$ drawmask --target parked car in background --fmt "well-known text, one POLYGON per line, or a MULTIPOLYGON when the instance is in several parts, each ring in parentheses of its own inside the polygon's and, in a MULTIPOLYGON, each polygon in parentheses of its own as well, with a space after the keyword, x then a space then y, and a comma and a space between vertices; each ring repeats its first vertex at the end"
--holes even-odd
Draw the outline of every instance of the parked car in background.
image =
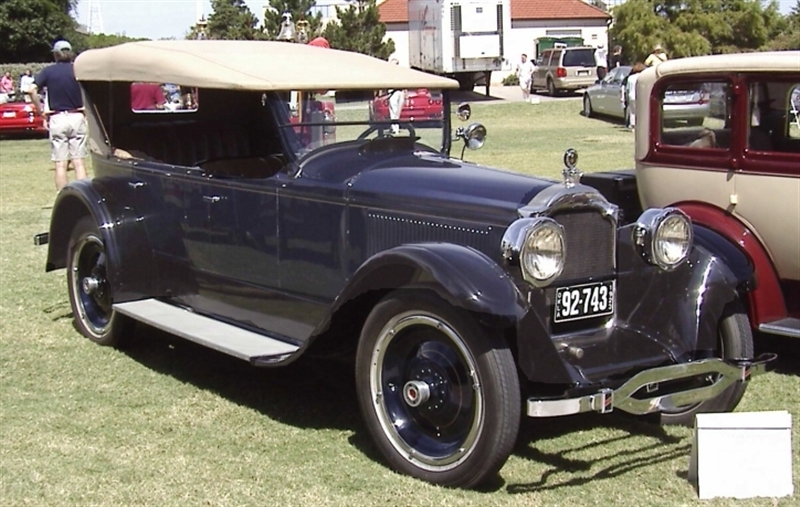
POLYGON ((33 104, 20 101, 18 102, 7 102, 0 105, 0 135, 7 134, 24 134, 26 133, 47 136, 47 130, 44 125, 44 120, 43 116, 36 113, 33 104))
MULTIPOLYGON (((420 121, 429 119, 436 120, 441 120, 443 117, 443 99, 441 93, 432 93, 428 89, 424 89, 405 90, 405 100, 401 112, 400 119, 412 121, 420 121)), ((370 118, 381 121, 390 119, 389 114, 389 93, 384 93, 375 97, 372 103, 370 114, 370 118)))
POLYGON ((573 91, 590 86, 596 82, 595 48, 587 46, 579 46, 575 47, 552 48, 542 51, 537 60, 532 82, 532 91, 545 90, 551 95, 566 92, 573 91))
POLYGON ((762 332, 800 338, 800 127, 797 108, 800 95, 799 51, 786 51, 706 56, 668 61, 642 73, 637 82, 637 99, 635 142, 635 175, 617 175, 620 184, 636 192, 634 184, 624 184, 625 179, 635 180, 642 207, 674 207, 686 213, 696 225, 695 237, 698 242, 717 245, 727 263, 736 269, 754 269, 756 277, 748 287, 744 301, 753 327, 762 332), (677 103, 694 101, 698 94, 690 90, 708 90, 711 104, 706 117, 689 123, 675 122, 673 112, 677 103))
POLYGON ((631 66, 621 66, 610 69, 604 79, 586 89, 583 95, 583 112, 584 116, 589 117, 600 115, 608 116, 621 119, 624 118, 623 95, 623 83, 625 78, 631 73, 631 66))
MULTIPOLYGON (((711 116, 710 97, 708 86, 704 85, 700 86, 692 84, 684 88, 670 89, 665 95, 663 106, 663 118, 667 123, 683 124, 695 126, 702 124, 706 117, 711 116)), ((600 115, 623 119, 625 114, 623 104, 623 94, 625 79, 631 72, 631 66, 620 66, 609 71, 606 77, 602 81, 587 88, 583 95, 583 115, 589 117, 600 115)))
MULTIPOLYGON (((751 376, 764 370, 772 356, 753 358, 751 332, 739 296, 752 280, 750 271, 728 262, 679 209, 652 207, 624 225, 619 208, 580 180, 575 151, 567 151, 562 183, 493 169, 450 157, 453 141, 475 150, 485 142, 486 128, 477 122, 451 130, 450 92, 459 83, 359 54, 276 41, 136 41, 80 54, 73 65, 87 102, 95 179, 72 181, 56 197, 49 232, 37 237, 48 246, 46 270, 66 268, 66 288, 78 331, 100 345, 116 345, 131 337, 132 323, 145 323, 261 367, 284 367, 308 352, 353 360, 356 392, 342 391, 342 397, 356 396, 373 443, 393 469, 436 484, 469 488, 494 478, 514 448, 521 417, 553 417, 586 412, 652 414, 663 424, 691 424, 697 412, 731 410, 737 405, 751 376), (421 90, 442 99, 442 118, 370 120, 369 110, 380 90, 421 90), (198 88, 195 110, 140 112, 130 109, 130 83, 162 80, 198 88), (324 120, 324 107, 304 108, 322 90, 332 90, 337 112, 331 123, 324 120), (336 127, 335 139, 323 137, 329 127, 336 127)), ((467 120, 471 110, 465 104, 455 110, 457 119, 467 120)))

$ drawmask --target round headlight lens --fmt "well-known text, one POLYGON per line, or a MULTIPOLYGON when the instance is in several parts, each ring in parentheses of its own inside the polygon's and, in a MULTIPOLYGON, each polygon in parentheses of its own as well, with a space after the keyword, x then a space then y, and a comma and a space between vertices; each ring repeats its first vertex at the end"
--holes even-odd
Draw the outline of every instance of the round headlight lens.
POLYGON ((653 249, 653 253, 655 258, 658 263, 668 268, 674 268, 683 262, 688 256, 692 241, 691 234, 691 227, 688 221, 684 215, 675 213, 668 216, 658 225, 654 236, 653 249))
POLYGON ((563 270, 565 257, 564 238, 562 229, 555 221, 549 220, 537 224, 528 231, 521 255, 521 263, 525 277, 531 279, 533 283, 548 281, 558 276, 563 270))

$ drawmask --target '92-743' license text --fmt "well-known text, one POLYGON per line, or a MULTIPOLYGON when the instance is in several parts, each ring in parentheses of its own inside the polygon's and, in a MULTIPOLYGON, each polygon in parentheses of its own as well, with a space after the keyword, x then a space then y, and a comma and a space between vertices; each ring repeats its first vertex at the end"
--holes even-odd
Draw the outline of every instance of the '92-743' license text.
POLYGON ((556 289, 554 320, 557 323, 589 318, 612 314, 614 310, 615 281, 614 280, 575 286, 563 287, 556 289))

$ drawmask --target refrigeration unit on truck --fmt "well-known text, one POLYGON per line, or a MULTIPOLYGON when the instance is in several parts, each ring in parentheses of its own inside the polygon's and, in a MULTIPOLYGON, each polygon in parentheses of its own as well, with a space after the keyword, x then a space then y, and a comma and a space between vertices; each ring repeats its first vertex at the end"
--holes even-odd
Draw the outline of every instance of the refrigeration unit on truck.
POLYGON ((491 71, 499 71, 510 66, 505 55, 509 48, 505 38, 511 27, 511 17, 510 0, 408 0, 409 26, 409 60, 412 67, 428 72, 455 78, 459 81, 461 89, 471 90, 477 82, 484 80, 488 96, 491 71))

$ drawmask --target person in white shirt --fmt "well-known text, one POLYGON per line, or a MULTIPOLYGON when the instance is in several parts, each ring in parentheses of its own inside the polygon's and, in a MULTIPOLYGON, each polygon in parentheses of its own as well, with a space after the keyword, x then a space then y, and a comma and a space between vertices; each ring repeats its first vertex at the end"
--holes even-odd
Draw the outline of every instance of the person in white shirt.
POLYGON ((599 44, 596 49, 594 54, 596 66, 596 70, 597 78, 598 82, 605 78, 607 71, 608 65, 607 61, 607 57, 608 53, 603 44, 599 44))
POLYGON ((30 102, 32 101, 30 93, 34 80, 31 69, 26 69, 24 73, 20 78, 20 83, 19 87, 25 101, 26 102, 30 102))
POLYGON ((522 91, 523 100, 527 101, 530 96, 530 90, 532 82, 532 78, 535 68, 532 61, 528 60, 527 55, 523 53, 521 56, 521 62, 517 65, 516 74, 519 81, 519 85, 522 91))

